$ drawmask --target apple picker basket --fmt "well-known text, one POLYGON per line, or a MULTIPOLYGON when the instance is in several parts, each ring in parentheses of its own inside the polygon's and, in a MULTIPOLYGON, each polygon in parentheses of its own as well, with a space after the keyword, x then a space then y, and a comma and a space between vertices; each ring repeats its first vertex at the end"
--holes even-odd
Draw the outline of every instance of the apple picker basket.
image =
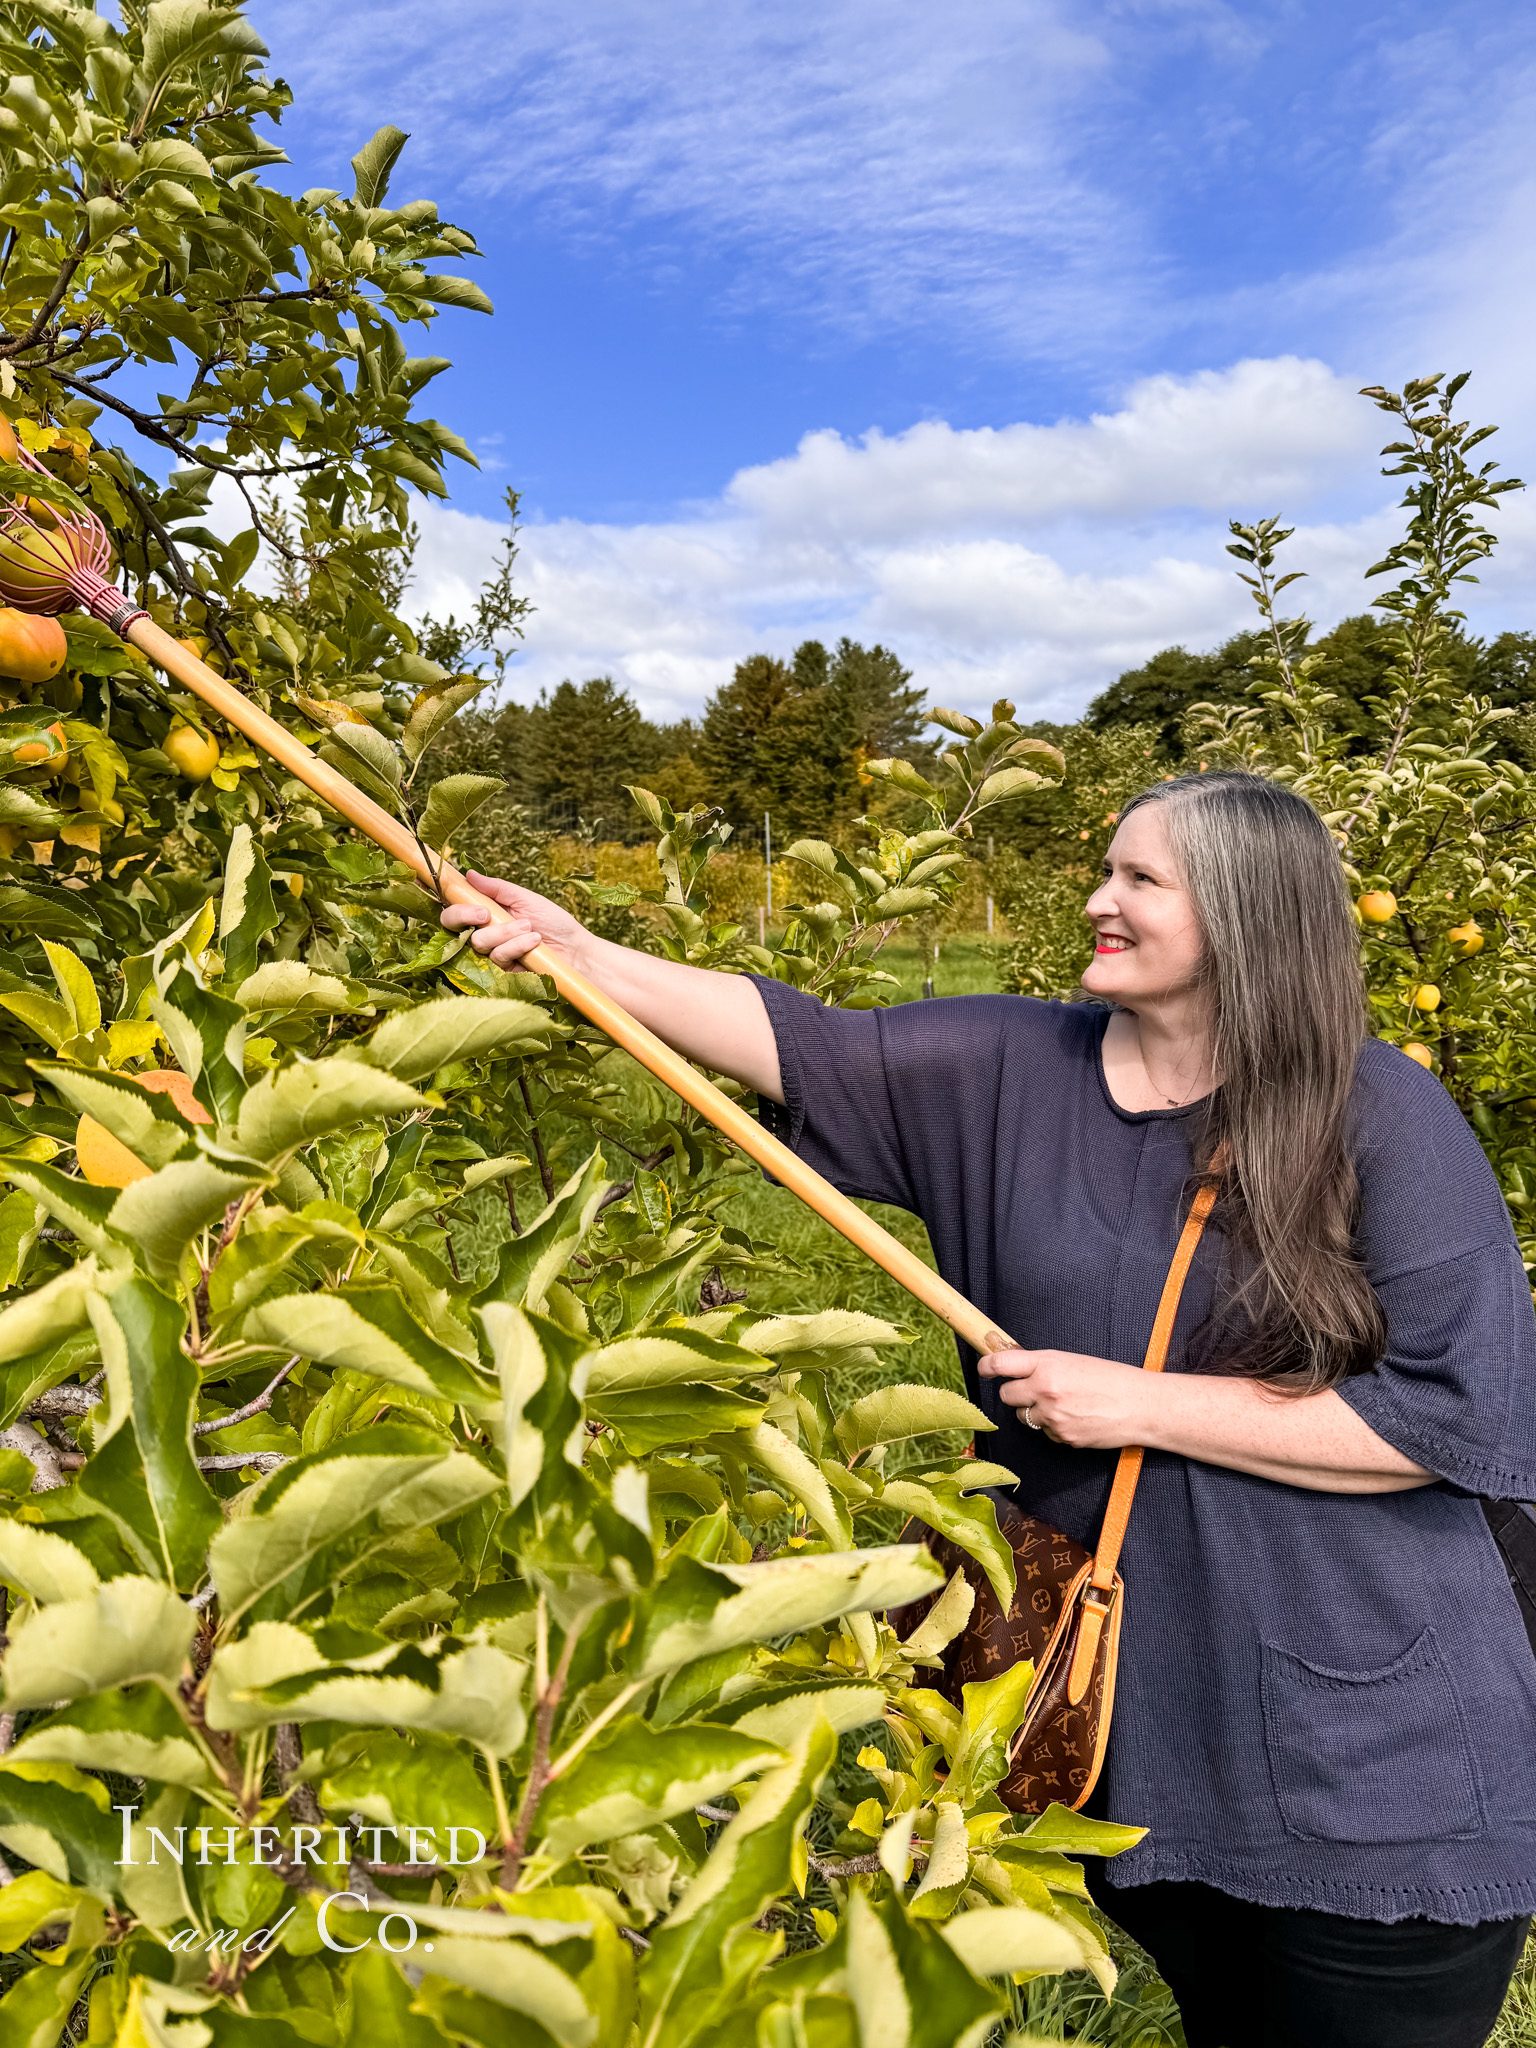
MULTIPOLYGON (((428 855, 413 833, 158 625, 107 576, 111 550, 104 525, 89 512, 57 511, 38 499, 24 499, 0 510, 0 602, 38 615, 82 608, 140 651, 420 878, 440 900, 501 911, 450 864, 428 855)), ((1032 1700, 1059 1685, 1069 1714, 1089 1708, 1096 1723, 1081 1801, 1098 1766, 1109 1719, 1121 1589, 1114 1567, 1142 1453, 1123 1452, 1097 1560, 1016 1510, 1004 1510, 1020 1561, 1021 1597, 985 1640, 984 1586, 971 1625, 956 1646, 956 1680, 987 1674, 1042 1646, 1035 1602, 1048 1567, 1034 1553, 1048 1554, 1051 1579, 1044 1612, 1052 1618, 1032 1700), (958 1671, 974 1642, 976 1669, 958 1671), (1020 1612, 1026 1585, 1030 1614, 1020 1612)), ((807 1165, 689 1063, 549 948, 539 945, 523 956, 524 967, 549 979, 557 992, 981 1352, 1011 1348, 1011 1341, 986 1315, 807 1165)), ((1164 1296, 1147 1366, 1160 1368, 1183 1277, 1210 1202, 1204 1192, 1197 1200, 1164 1296)), ((46 470, 0 418, 0 459, 47 477, 46 470)), ((1060 1724, 1032 1713, 1026 1729, 1060 1724)), ((942 1562, 949 1546, 935 1545, 942 1562)))

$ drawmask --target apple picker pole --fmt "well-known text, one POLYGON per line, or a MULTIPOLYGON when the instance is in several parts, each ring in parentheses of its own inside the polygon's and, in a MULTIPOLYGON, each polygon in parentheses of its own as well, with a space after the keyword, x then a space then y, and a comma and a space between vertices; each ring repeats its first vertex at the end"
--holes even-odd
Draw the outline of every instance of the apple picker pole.
MULTIPOLYGON (((432 860, 407 828, 165 631, 106 577, 111 557, 105 527, 92 515, 57 511, 37 500, 24 500, 0 513, 0 601, 26 612, 49 614, 83 608, 189 690, 396 859, 408 865, 441 900, 503 912, 448 862, 432 860)), ((689 1063, 555 953, 541 944, 524 955, 524 966, 550 980, 562 996, 980 1351, 1006 1348, 1011 1341, 976 1307, 787 1148, 689 1063)), ((19 447, 0 420, 0 458, 47 474, 31 452, 19 447)))

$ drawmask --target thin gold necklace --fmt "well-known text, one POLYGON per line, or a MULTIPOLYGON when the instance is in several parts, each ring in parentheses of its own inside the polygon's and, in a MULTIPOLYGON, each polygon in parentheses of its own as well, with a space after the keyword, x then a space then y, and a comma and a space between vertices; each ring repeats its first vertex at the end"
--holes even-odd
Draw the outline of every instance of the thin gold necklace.
POLYGON ((1153 1082, 1138 1028, 1138 1053, 1142 1060, 1144 1074, 1154 1092, 1159 1093, 1166 1104, 1172 1107, 1187 1107, 1191 1100, 1200 1099, 1196 1097, 1187 1097, 1183 1099, 1169 1094, 1161 1089, 1157 1083, 1153 1082))

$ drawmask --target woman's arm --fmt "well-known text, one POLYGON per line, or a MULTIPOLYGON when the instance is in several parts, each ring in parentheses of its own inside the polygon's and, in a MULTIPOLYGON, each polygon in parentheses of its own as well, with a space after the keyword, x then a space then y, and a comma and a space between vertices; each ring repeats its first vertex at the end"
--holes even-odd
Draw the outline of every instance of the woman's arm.
POLYGON ((776 1040, 761 995, 750 979, 664 960, 594 936, 567 912, 541 896, 500 880, 470 873, 473 886, 506 908, 507 918, 497 921, 486 911, 456 904, 443 910, 441 921, 450 930, 473 929, 473 947, 502 969, 512 969, 530 948, 544 942, 681 1054, 780 1103, 784 1101, 776 1040))
POLYGON ((1288 1397, 1247 1379, 1189 1374, 1153 1374, 1125 1364, 1063 1352, 1011 1350, 982 1357, 981 1375, 1002 1380, 1001 1398, 1058 1441, 1083 1449, 1141 1445, 1314 1490, 1355 1493, 1392 1492, 1432 1483, 1436 1477, 1385 1441, 1334 1391, 1288 1397))

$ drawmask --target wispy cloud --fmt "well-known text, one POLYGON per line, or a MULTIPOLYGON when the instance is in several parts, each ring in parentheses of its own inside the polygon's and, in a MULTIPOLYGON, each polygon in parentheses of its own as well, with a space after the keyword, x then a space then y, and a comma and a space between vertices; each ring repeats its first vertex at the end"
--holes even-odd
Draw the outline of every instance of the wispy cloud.
POLYGON ((675 0, 663 9, 634 0, 526 0, 514 9, 500 0, 384 0, 360 22, 340 9, 319 16, 307 0, 265 0, 256 10, 289 70, 324 98, 345 132, 361 134, 384 112, 414 131, 412 168, 452 180, 467 199, 506 205, 616 259, 661 270, 709 250, 731 273, 712 313, 738 319, 771 298, 777 316, 809 306, 843 338, 898 326, 982 330, 1015 353, 1061 355, 1091 335, 1118 350, 1148 316, 1161 258, 1150 214, 1114 173, 1128 52, 1161 35, 1161 48, 1200 44, 1230 58, 1256 41, 1220 0, 1148 0, 1134 8, 1068 5, 1068 0, 957 0, 943 9, 854 0, 832 6, 675 0))
POLYGON ((884 0, 745 0, 724 8, 712 0, 435 0, 380 0, 365 17, 305 0, 255 0, 254 14, 332 132, 359 139, 385 114, 413 131, 410 170, 453 186, 481 225, 489 206, 664 282, 708 254, 719 270, 703 320, 814 315, 829 340, 941 333, 952 346, 1080 366, 1103 387, 1147 367, 1146 355, 1207 333, 1215 361, 1254 347, 1265 323, 1313 323, 1310 344, 1378 346, 1384 319, 1428 307, 1440 262, 1486 223, 1533 160, 1533 31, 1528 10, 1497 0, 1402 1, 1314 20, 1305 8, 1256 14, 1221 0, 955 0, 940 10, 884 0))

